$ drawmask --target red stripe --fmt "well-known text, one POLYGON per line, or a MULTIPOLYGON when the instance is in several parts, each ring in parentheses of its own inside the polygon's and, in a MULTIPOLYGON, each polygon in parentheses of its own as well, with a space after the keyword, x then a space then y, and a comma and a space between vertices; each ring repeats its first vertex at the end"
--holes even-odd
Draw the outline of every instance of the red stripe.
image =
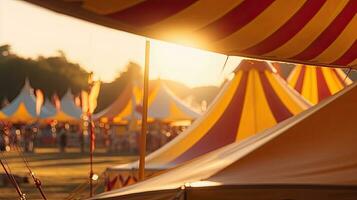
MULTIPOLYGON (((335 61, 334 60, 333 64, 346 66, 352 62, 356 59, 357 59, 357 40, 355 40, 355 41, 351 47, 339 58, 335 61)), ((356 34, 357 36, 357 33, 356 34)))
POLYGON ((298 91, 300 93, 302 92, 303 82, 305 76, 306 70, 306 66, 302 65, 304 66, 301 66, 301 70, 297 81, 294 87, 296 91, 298 91))
POLYGON ((245 1, 214 22, 199 30, 198 29, 198 33, 204 35, 208 35, 210 40, 212 41, 221 39, 237 31, 243 27, 250 22, 262 12, 274 1, 272 0, 248 0, 250 1, 245 1))
POLYGON ((140 3, 121 11, 108 15, 110 17, 120 21, 120 22, 135 26, 147 26, 153 24, 162 20, 184 9, 197 1, 198 0, 147 0, 141 3, 140 3))
POLYGON ((303 60, 310 60, 314 58, 320 54, 331 45, 334 40, 335 42, 335 40, 345 28, 357 12, 357 1, 353 0, 348 3, 342 11, 328 27, 319 35, 317 39, 312 42, 306 49, 297 55, 293 57, 292 58, 292 59, 303 60))
POLYGON ((243 53, 250 54, 257 54, 259 55, 267 53, 281 46, 288 41, 298 33, 315 15, 320 9, 327 0, 314 0, 312 1, 308 1, 282 26, 275 32, 267 38, 258 44, 243 51, 243 53))
POLYGON ((292 116, 294 115, 287 109, 287 108, 283 103, 272 87, 269 81, 264 72, 259 72, 259 74, 263 89, 268 103, 274 117, 277 122, 280 122, 292 116))
POLYGON ((226 109, 222 115, 219 119, 207 133, 196 143, 185 152, 175 159, 172 163, 177 164, 187 161, 221 147, 234 142, 236 138, 244 103, 244 98, 247 85, 248 77, 248 72, 244 72, 242 78, 236 91, 231 101, 226 109))
POLYGON ((328 87, 327 82, 322 72, 322 71, 321 67, 316 67, 316 76, 317 80, 318 98, 318 102, 319 102, 325 98, 331 96, 331 93, 328 87))
POLYGON ((344 79, 348 76, 347 75, 346 73, 346 77, 342 78, 338 72, 337 73, 337 69, 334 68, 333 70, 333 74, 334 72, 337 77, 339 81, 344 87, 347 86, 347 85, 344 79))

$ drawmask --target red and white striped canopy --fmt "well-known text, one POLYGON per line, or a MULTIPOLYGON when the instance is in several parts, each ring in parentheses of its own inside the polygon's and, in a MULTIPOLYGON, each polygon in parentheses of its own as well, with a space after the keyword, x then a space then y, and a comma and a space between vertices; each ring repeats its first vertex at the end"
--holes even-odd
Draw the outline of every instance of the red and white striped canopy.
POLYGON ((122 0, 26 0, 32 3, 45 7, 58 12, 117 29, 153 38, 187 45, 221 53, 231 55, 243 56, 273 60, 287 61, 317 65, 338 67, 345 66, 357 68, 357 1, 353 0, 253 0, 246 1, 242 0, 226 0, 217 2, 217 0, 122 0))

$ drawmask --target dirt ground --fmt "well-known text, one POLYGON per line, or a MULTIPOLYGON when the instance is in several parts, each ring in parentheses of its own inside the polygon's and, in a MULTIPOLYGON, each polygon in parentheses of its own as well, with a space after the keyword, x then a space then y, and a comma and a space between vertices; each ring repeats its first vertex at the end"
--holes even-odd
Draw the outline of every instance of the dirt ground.
MULTIPOLYGON (((89 196, 89 189, 87 184, 89 173, 89 157, 88 153, 81 153, 76 149, 70 149, 65 153, 59 153, 57 149, 53 148, 40 148, 34 153, 29 153, 25 155, 33 171, 42 182, 43 188, 48 200, 63 199, 68 199, 69 195, 76 189, 79 189, 77 194, 81 194, 77 197, 72 199, 84 198, 89 196)), ((109 166, 122 163, 128 162, 136 158, 132 156, 121 156, 107 153, 103 150, 97 148, 94 157, 94 172, 99 175, 109 166)), ((8 163, 11 169, 13 174, 24 176, 28 175, 28 171, 17 152, 11 152, 7 153, 1 153, 0 158, 8 163)), ((20 184, 21 190, 25 193, 28 200, 42 199, 31 178, 29 184, 24 183, 20 184)), ((0 186, 0 200, 11 200, 18 199, 16 191, 11 185, 7 186, 0 186)), ((102 182, 102 176, 100 176, 98 186, 96 186, 96 193, 103 191, 102 182)), ((1 168, 0 172, 3 173, 3 169, 1 168)))

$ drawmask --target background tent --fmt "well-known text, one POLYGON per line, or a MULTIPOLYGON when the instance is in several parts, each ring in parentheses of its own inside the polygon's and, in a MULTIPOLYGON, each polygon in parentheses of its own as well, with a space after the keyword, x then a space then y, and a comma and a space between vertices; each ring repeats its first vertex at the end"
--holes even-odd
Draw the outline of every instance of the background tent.
POLYGON ((288 83, 296 90, 300 93, 308 100, 312 103, 315 104, 319 102, 325 98, 336 93, 341 90, 346 86, 352 83, 352 82, 344 72, 340 69, 321 67, 302 65, 298 64, 293 70, 290 74, 288 78, 288 83))
POLYGON ((61 122, 77 121, 81 119, 82 113, 82 109, 75 104, 73 95, 71 92, 71 90, 68 90, 64 96, 62 98, 60 102, 60 109, 58 110, 56 110, 55 114, 46 118, 46 119, 50 120, 63 121, 61 122))
POLYGON ((0 121, 5 120, 6 120, 7 116, 2 112, 0 110, 0 121))
POLYGON ((57 111, 55 107, 51 102, 49 99, 46 99, 44 103, 41 108, 41 111, 39 116, 41 119, 45 119, 47 118, 55 115, 57 111))
MULTIPOLYGON (((183 120, 190 120, 192 121, 201 115, 198 112, 185 103, 180 99, 159 79, 156 83, 151 84, 149 93, 148 104, 148 116, 149 120, 158 120, 164 122, 171 122, 183 120)), ((141 104, 136 109, 136 115, 135 113, 137 119, 141 119, 141 104)))
POLYGON ((13 122, 30 122, 36 120, 37 116, 36 111, 36 98, 28 80, 27 78, 23 87, 17 97, 8 105, 3 108, 2 111, 7 117, 6 120, 13 122))
POLYGON ((311 64, 323 66, 327 65, 336 67, 347 66, 357 68, 357 35, 355 31, 357 27, 357 2, 353 0, 335 1, 316 0, 312 1, 306 0, 293 0, 289 1, 281 0, 251 0, 247 1, 237 0, 230 0, 220 1, 218 5, 216 0, 206 0, 202 1, 190 0, 177 0, 169 1, 155 0, 145 1, 141 0, 119 1, 108 0, 104 1, 86 0, 67 1, 63 0, 27 0, 27 1, 67 15, 72 16, 117 29, 149 37, 192 46, 229 55, 234 55, 311 64))
POLYGON ((129 118, 135 111, 136 105, 140 103, 141 95, 141 90, 138 88, 133 85, 135 84, 128 83, 125 89, 124 90, 120 95, 109 107, 93 116, 94 120, 110 121, 116 123, 122 122, 129 118))
POLYGON ((354 117, 357 110, 357 84, 355 83, 343 91, 314 107, 260 134, 239 143, 235 143, 210 153, 160 175, 128 187, 98 195, 94 199, 124 199, 128 200, 141 199, 153 199, 157 200, 166 199, 203 199, 207 200, 216 199, 248 199, 252 200, 259 199, 334 199, 338 200, 345 199, 351 200, 357 198, 357 170, 356 166, 357 160, 356 154, 357 128, 354 117))
MULTIPOLYGON (((298 93, 291 89, 283 79, 276 74, 273 66, 268 63, 263 61, 243 60, 239 65, 232 80, 226 83, 221 92, 203 116, 195 121, 188 129, 160 149, 146 157, 146 164, 147 174, 149 175, 156 171, 169 168, 231 143, 242 140, 258 132, 271 127, 280 122, 306 109, 310 106, 298 93)), ((108 189, 119 187, 136 181, 136 176, 135 170, 138 166, 137 162, 111 167, 107 171, 108 177, 108 189)))

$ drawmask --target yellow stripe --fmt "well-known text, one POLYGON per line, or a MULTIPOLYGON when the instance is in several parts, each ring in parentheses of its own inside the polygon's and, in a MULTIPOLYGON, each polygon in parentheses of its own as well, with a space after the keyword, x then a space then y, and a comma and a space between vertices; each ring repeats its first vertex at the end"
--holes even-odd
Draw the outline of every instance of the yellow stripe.
POLYGON ((142 2, 146 0, 85 0, 83 5, 83 9, 84 8, 91 11, 101 15, 105 15, 120 11, 135 5, 142 2))
POLYGON ((159 164, 168 163, 175 159, 183 153, 200 140, 217 121, 221 116, 230 102, 237 89, 241 79, 243 72, 239 71, 233 80, 229 84, 226 89, 218 99, 216 104, 206 113, 204 118, 202 118, 202 121, 198 121, 194 124, 197 124, 197 127, 193 127, 194 125, 190 125, 194 128, 186 135, 182 135, 178 136, 184 138, 181 140, 177 140, 178 142, 166 147, 167 149, 149 160, 150 164, 156 163, 154 164, 161 163, 159 164))
POLYGON ((49 118, 52 118, 50 119, 60 121, 62 122, 76 120, 76 119, 72 117, 61 111, 59 112, 54 116, 49 118))
POLYGON ((0 111, 0 120, 6 119, 7 117, 4 113, 0 111))
POLYGON ((290 74, 287 80, 289 85, 294 88, 295 88, 297 81, 302 69, 302 65, 301 64, 297 64, 294 68, 292 72, 290 74))
POLYGON ((218 48, 216 49, 221 49, 227 52, 232 51, 239 51, 250 47, 255 45, 259 43, 272 34, 284 24, 288 20, 296 13, 305 2, 305 0, 285 1, 287 0, 278 0, 273 3, 258 16, 252 21, 236 32, 224 39, 214 44, 218 48))
POLYGON ((249 137, 267 128, 271 127, 277 123, 271 111, 264 92, 260 79, 258 71, 253 69, 249 73, 249 78, 248 83, 244 100, 244 105, 238 131, 237 130, 237 134, 236 141, 239 141, 249 137))
POLYGON ((332 44, 319 55, 313 59, 312 60, 320 62, 329 63, 331 63, 342 56, 353 44, 357 39, 357 32, 356 34, 357 26, 357 16, 356 14, 353 18, 345 28, 343 31, 332 44))
POLYGON ((275 74, 272 74, 272 73, 266 70, 265 73, 266 76, 277 95, 282 102, 292 114, 296 115, 297 114, 304 110, 305 106, 303 106, 304 104, 297 99, 295 97, 291 92, 285 88, 282 87, 282 84, 286 84, 282 79, 278 79, 280 78, 275 74))
POLYGON ((305 75, 303 82, 303 85, 301 94, 307 99, 314 105, 314 104, 318 103, 317 85, 316 74, 316 70, 315 68, 310 66, 306 66, 306 70, 305 75))
POLYGON ((170 113, 167 119, 166 120, 172 121, 181 120, 185 120, 192 119, 192 117, 187 115, 187 114, 182 111, 176 104, 175 102, 171 101, 170 102, 169 108, 170 112, 170 113))
POLYGON ((281 57, 287 58, 292 57, 298 54, 307 48, 330 24, 342 10, 348 2, 348 0, 335 1, 331 0, 325 3, 314 17, 299 31, 296 35, 283 45, 275 50, 272 51, 266 54, 268 56, 278 55, 281 57))
POLYGON ((25 122, 29 122, 35 120, 35 119, 28 111, 24 103, 20 103, 16 111, 10 116, 9 117, 10 121, 15 122, 20 122, 18 121, 25 122))
POLYGON ((323 74, 328 87, 331 94, 334 94, 342 89, 343 87, 342 83, 338 80, 338 78, 334 72, 333 69, 328 68, 324 67, 321 67, 322 71, 323 74))
POLYGON ((130 100, 123 110, 121 111, 123 112, 118 113, 113 119, 114 122, 118 122, 122 121, 124 117, 126 117, 130 116, 133 109, 133 105, 131 100, 130 100))
POLYGON ((198 1, 187 8, 172 16, 153 25, 148 27, 150 29, 160 30, 164 30, 165 34, 174 34, 178 35, 185 34, 190 34, 195 31, 213 22, 221 17, 235 7, 240 4, 244 0, 227 0, 221 1, 217 4, 217 0, 206 0, 202 1, 198 1), (209 13, 206 8, 215 8, 209 10, 209 13))

